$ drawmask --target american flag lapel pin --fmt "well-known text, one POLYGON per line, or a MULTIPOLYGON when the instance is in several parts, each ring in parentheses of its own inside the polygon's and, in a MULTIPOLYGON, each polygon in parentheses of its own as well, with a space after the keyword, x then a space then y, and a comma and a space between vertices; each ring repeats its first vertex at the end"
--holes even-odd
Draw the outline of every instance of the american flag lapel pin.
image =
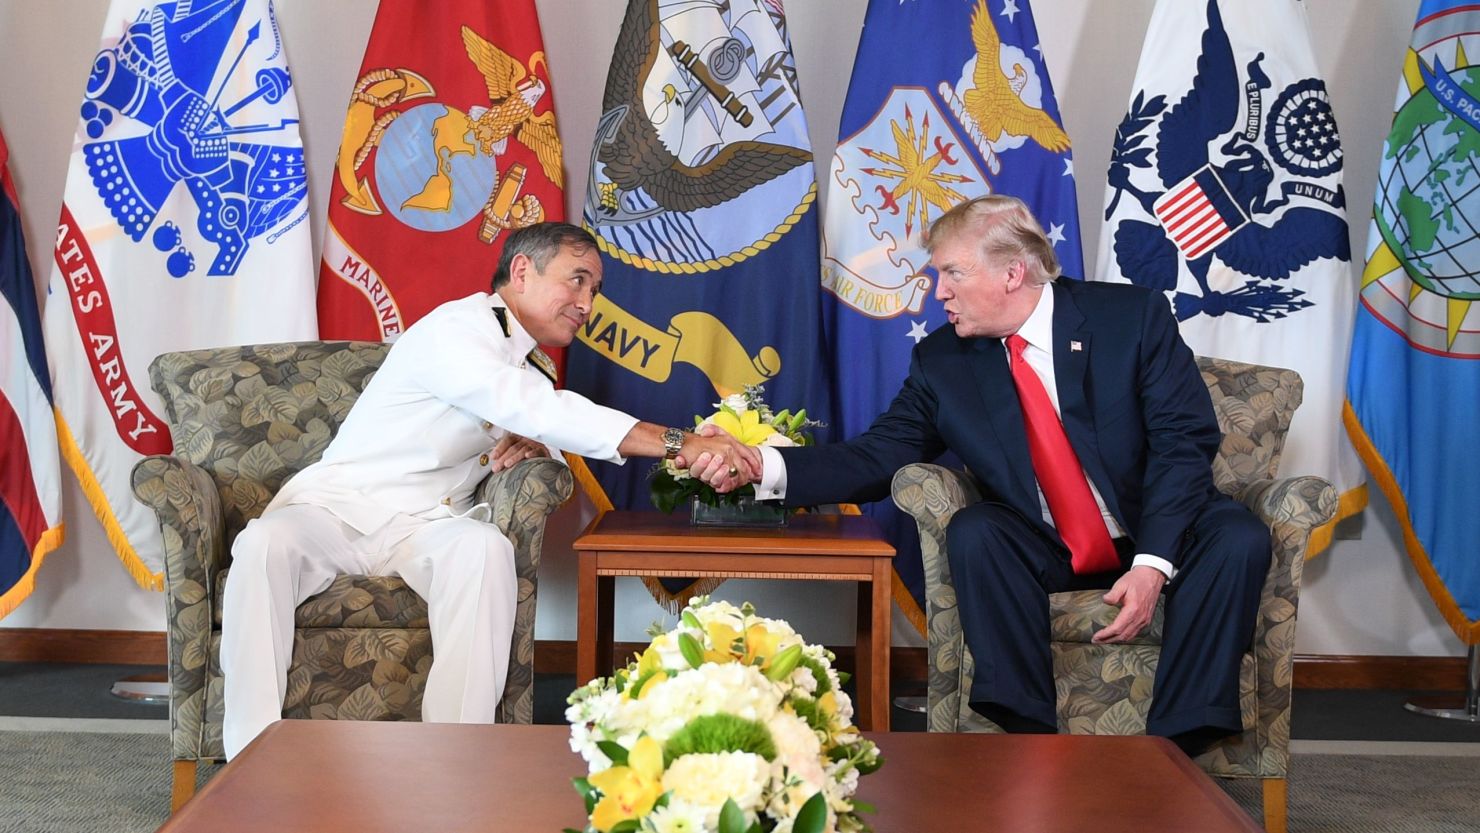
POLYGON ((1074 340, 1069 341, 1070 352, 1081 352, 1083 349, 1082 341, 1074 340))

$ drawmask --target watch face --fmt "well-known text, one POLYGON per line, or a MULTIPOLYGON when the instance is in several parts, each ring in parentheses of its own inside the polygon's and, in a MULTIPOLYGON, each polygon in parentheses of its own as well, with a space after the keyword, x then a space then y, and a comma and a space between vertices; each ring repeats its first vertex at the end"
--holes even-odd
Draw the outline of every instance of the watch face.
POLYGON ((666 456, 671 458, 677 455, 682 449, 684 437, 683 432, 679 429, 670 427, 664 430, 662 434, 662 438, 665 448, 666 456))

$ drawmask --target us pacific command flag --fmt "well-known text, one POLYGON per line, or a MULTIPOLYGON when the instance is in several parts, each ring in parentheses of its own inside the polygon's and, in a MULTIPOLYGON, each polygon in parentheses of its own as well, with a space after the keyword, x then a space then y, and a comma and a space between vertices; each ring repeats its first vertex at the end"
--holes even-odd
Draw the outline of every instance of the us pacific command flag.
POLYGON ((1404 533, 1405 547, 1431 596, 1456 634, 1471 647, 1480 642, 1480 517, 1475 496, 1480 493, 1480 457, 1475 450, 1476 415, 1480 413, 1480 210, 1475 167, 1480 163, 1480 68, 1468 55, 1480 51, 1480 7, 1455 0, 1423 0, 1403 63, 1392 127, 1382 154, 1351 357, 1346 422, 1364 462, 1393 506, 1404 533))
POLYGON ((8 147, 0 134, 0 340, 6 361, 0 364, 0 618, 16 608, 33 590, 36 573, 46 555, 61 544, 64 534, 61 516, 60 470, 50 381, 33 278, 24 243, 18 199, 7 167, 8 147))
MULTIPOLYGON (((709 414, 721 397, 761 383, 771 406, 829 418, 829 389, 819 325, 816 183, 785 20, 779 0, 735 0, 721 5, 663 0, 631 0, 617 38, 591 158, 583 222, 599 240, 604 267, 604 290, 569 356, 569 387, 649 421, 691 427, 695 414, 709 414)), ((593 463, 593 470, 614 505, 625 508, 648 508, 648 465, 634 461, 623 467, 593 463)), ((668 599, 688 598, 672 586, 668 599)))
POLYGON ((162 555, 157 520, 130 495, 130 470, 143 455, 170 452, 172 445, 159 400, 149 388, 148 365, 162 351, 315 338, 313 282, 303 154, 293 89, 277 21, 267 0, 150 2, 114 0, 108 11, 100 46, 89 66, 66 184, 44 314, 45 341, 52 364, 61 448, 123 563, 143 586, 161 586, 162 555))
POLYGON ((502 246, 511 231, 545 220, 563 220, 561 145, 555 122, 553 93, 533 0, 438 0, 381 0, 349 104, 331 188, 318 294, 319 326, 322 337, 391 341, 423 315, 443 302, 488 289, 502 246))
MULTIPOLYGON (((921 237, 932 221, 958 203, 993 192, 1021 197, 1044 224, 1068 278, 1083 277, 1070 142, 1062 127, 1028 0, 991 0, 968 3, 900 3, 895 0, 871 0, 840 126, 839 144, 829 172, 831 180, 824 228, 822 280, 825 316, 838 379, 838 437, 848 439, 865 431, 896 395, 907 373, 912 348, 930 331, 947 324, 921 237)), ((923 634, 923 578, 915 523, 887 500, 864 507, 889 531, 896 544, 896 600, 923 634)))
POLYGON ((1197 354, 1297 370, 1304 383, 1304 398, 1290 427, 1280 466, 1282 476, 1315 474, 1332 482, 1341 498, 1337 518, 1311 535, 1312 554, 1327 547, 1335 521, 1357 512, 1367 503, 1363 472, 1339 425, 1354 295, 1342 182, 1343 151, 1329 99, 1312 57, 1304 4, 1297 0, 1160 0, 1153 12, 1128 110, 1115 135, 1106 194, 1105 225, 1100 238, 1099 279, 1129 282, 1167 292, 1187 342, 1197 354))

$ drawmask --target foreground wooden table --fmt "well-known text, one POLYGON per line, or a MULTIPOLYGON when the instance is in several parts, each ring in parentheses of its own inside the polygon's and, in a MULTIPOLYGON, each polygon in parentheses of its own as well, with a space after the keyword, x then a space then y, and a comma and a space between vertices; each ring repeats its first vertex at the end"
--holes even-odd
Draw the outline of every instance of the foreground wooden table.
MULTIPOLYGON (((569 780, 585 774, 584 763, 569 750, 565 726, 474 726, 326 721, 282 721, 272 725, 160 829, 169 833, 261 833, 287 831, 326 833, 400 833, 404 831, 546 833, 584 826, 583 807, 569 780)), ((888 761, 882 770, 862 780, 858 798, 879 808, 868 817, 876 833, 910 833, 927 830, 998 831, 1018 833, 1144 833, 1148 831, 1197 831, 1201 833, 1253 833, 1261 828, 1168 741, 1148 737, 968 735, 869 733, 888 761)))
POLYGON ((578 556, 577 680, 582 683, 612 670, 612 619, 615 576, 630 576, 795 579, 858 582, 856 666, 857 722, 864 729, 887 730, 889 726, 889 653, 891 630, 891 573, 894 548, 884 540, 876 522, 864 516, 794 515, 786 527, 764 529, 691 526, 686 516, 651 512, 611 511, 598 516, 572 545, 578 556))

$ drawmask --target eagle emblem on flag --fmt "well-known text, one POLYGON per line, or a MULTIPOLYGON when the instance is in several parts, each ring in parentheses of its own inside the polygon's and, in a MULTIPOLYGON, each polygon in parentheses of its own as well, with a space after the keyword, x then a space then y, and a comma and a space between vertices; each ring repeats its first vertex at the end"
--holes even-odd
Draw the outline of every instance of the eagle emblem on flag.
POLYGON ((1235 313, 1263 323, 1283 318, 1313 305, 1304 291, 1288 284, 1291 275, 1319 258, 1350 259, 1344 195, 1339 182, 1343 153, 1324 83, 1317 78, 1299 79, 1271 96, 1272 82, 1262 68, 1263 52, 1239 67, 1215 0, 1210 0, 1193 85, 1173 104, 1163 95, 1136 94, 1116 134, 1112 152, 1106 220, 1111 220, 1124 199, 1140 204, 1140 218, 1131 205, 1114 231, 1113 252, 1120 273, 1140 285, 1163 291, 1178 289, 1184 266, 1193 284, 1182 283, 1173 300, 1178 320, 1235 313), (1209 277, 1214 258, 1228 268, 1218 271, 1223 283, 1209 277))

